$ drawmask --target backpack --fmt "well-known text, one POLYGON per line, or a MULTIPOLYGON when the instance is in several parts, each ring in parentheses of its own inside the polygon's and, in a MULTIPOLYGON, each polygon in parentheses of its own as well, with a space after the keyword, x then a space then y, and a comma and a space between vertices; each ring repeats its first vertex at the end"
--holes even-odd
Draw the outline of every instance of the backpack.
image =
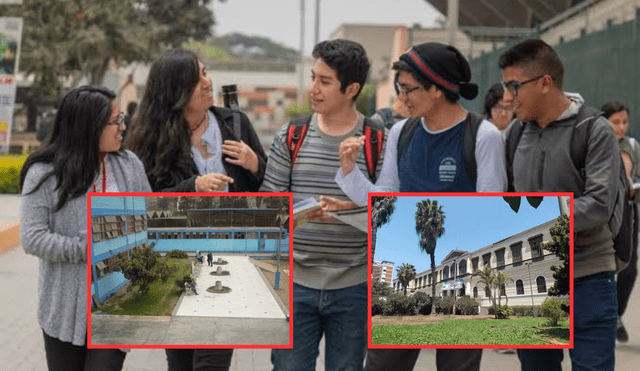
MULTIPOLYGON (((372 183, 375 183, 377 178, 376 173, 377 164, 383 148, 385 130, 383 126, 378 122, 365 117, 363 130, 365 137, 365 144, 364 149, 368 175, 372 183)), ((298 153, 306 135, 312 115, 307 116, 295 119, 290 122, 288 127, 286 144, 289 151, 291 162, 291 169, 294 166, 298 153)))
POLYGON ((389 129, 395 124, 397 120, 394 116, 394 111, 389 108, 383 108, 376 111, 371 117, 371 119, 380 122, 385 128, 389 129))
MULTIPOLYGON (((629 264, 633 247, 633 207, 629 195, 629 186, 623 163, 620 161, 618 189, 613 213, 608 223, 613 236, 614 247, 616 258, 617 272, 621 271, 629 264)), ((588 141, 594 122, 602 115, 602 111, 582 105, 576 117, 576 123, 573 128, 570 146, 570 154, 574 165, 584 182, 586 178, 586 172, 585 165, 588 141)), ((506 143, 507 171, 510 192, 514 192, 513 179, 513 159, 525 125, 518 120, 512 126, 508 134, 506 143)))
MULTIPOLYGON (((484 119, 482 115, 469 111, 467 116, 463 122, 464 128, 464 132, 461 138, 465 167, 475 185, 477 178, 477 165, 475 157, 476 138, 479 127, 484 119)), ((397 158, 399 162, 402 153, 403 153, 421 122, 420 118, 410 117, 405 123, 400 133, 397 148, 397 158)))

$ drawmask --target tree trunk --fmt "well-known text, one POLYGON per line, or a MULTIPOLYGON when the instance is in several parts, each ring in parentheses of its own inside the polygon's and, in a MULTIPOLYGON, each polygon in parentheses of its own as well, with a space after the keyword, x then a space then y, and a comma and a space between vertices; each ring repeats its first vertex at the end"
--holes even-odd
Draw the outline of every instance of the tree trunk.
POLYGON ((372 226, 371 235, 371 257, 372 265, 375 257, 376 238, 377 236, 377 228, 376 228, 372 226))
POLYGON ((435 261, 435 250, 434 252, 429 254, 430 255, 432 280, 432 315, 436 314, 434 302, 436 289, 435 290, 437 277, 435 273, 435 266, 436 268, 435 261))

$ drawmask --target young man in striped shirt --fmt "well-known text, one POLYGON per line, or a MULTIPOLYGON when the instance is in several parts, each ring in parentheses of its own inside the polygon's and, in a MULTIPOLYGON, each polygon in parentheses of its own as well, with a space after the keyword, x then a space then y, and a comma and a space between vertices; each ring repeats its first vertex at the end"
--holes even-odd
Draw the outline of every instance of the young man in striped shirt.
MULTIPOLYGON (((325 336, 326 370, 362 370, 367 341, 367 267, 368 257, 367 234, 351 226, 334 220, 321 213, 312 220, 296 229, 293 234, 293 316, 294 336, 293 349, 273 349, 272 354, 273 370, 314 370, 320 339, 325 336)), ((339 145, 345 138, 363 135, 364 117, 356 111, 354 103, 365 82, 370 65, 363 47, 355 42, 344 40, 331 40, 318 43, 312 53, 316 60, 311 72, 310 97, 314 113, 309 120, 306 135, 296 154, 293 167, 287 140, 288 126, 283 127, 274 138, 261 191, 272 192, 293 192, 294 203, 310 197, 318 197, 324 211, 355 207, 333 179, 340 166, 339 145)), ((364 156, 361 151, 356 166, 367 172, 364 156)), ((381 169, 381 155, 376 168, 381 169)))

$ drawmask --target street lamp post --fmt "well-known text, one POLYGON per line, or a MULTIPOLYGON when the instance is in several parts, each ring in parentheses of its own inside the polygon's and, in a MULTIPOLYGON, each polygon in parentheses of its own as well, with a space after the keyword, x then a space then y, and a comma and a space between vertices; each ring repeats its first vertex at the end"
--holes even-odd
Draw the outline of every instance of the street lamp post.
POLYGON ((454 259, 454 274, 453 291, 454 295, 453 312, 452 314, 455 315, 456 305, 456 300, 457 276, 457 270, 456 259, 454 259))
POLYGON ((534 301, 533 294, 531 277, 530 270, 531 263, 530 262, 528 263, 524 263, 527 265, 529 274, 530 289, 532 302, 532 309, 534 319, 536 317, 535 312, 534 301))
POLYGON ((279 232, 277 248, 277 270, 275 274, 275 280, 274 289, 279 289, 280 271, 281 249, 282 235, 283 225, 288 221, 289 215, 284 213, 279 213, 276 218, 276 220, 279 225, 280 230, 279 232))

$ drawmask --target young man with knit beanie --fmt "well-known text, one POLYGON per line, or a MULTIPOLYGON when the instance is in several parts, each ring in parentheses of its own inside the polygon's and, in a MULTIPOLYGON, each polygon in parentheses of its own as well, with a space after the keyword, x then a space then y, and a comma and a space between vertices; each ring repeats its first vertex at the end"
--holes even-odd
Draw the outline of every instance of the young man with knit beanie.
MULTIPOLYGON (((565 93, 563 89, 563 64, 553 47, 540 40, 525 40, 505 51, 499 59, 504 88, 503 102, 512 106, 518 119, 512 126, 506 140, 515 150, 512 161, 513 187, 516 192, 572 192, 574 196, 574 267, 573 297, 574 317, 574 348, 570 350, 573 371, 594 370, 613 371, 615 363, 615 344, 617 317, 617 300, 615 279, 616 261, 609 221, 616 207, 619 192, 620 156, 616 138, 607 121, 597 110, 584 106, 584 100, 577 94, 565 93), (581 170, 574 160, 571 149, 573 145, 582 145, 586 152, 581 170), (575 143, 580 126, 589 130, 580 143, 575 143), (516 129, 520 134, 519 141, 515 137, 516 129)), ((518 353, 523 371, 560 371, 564 351, 553 349, 520 349, 518 353)))
MULTIPOLYGON (((458 102, 459 98, 474 99, 478 91, 477 85, 471 82, 471 72, 468 62, 456 48, 438 43, 425 43, 413 47, 401 56, 392 66, 397 75, 398 97, 410 112, 411 118, 395 124, 390 131, 382 169, 376 184, 372 184, 354 164, 357 152, 364 144, 364 138, 348 138, 340 145, 341 167, 336 176, 336 180, 346 194, 359 205, 367 205, 369 192, 502 192, 506 190, 507 180, 505 168, 504 139, 496 127, 478 115, 468 112, 458 102), (476 124, 474 159, 475 167, 467 166, 463 141, 467 125, 476 124), (398 147, 399 141, 405 142, 401 151, 398 147)), ((412 370, 419 354, 419 349, 368 349, 365 371, 402 370, 412 370)), ((479 371, 482 349, 438 349, 436 356, 437 370, 479 371)))

